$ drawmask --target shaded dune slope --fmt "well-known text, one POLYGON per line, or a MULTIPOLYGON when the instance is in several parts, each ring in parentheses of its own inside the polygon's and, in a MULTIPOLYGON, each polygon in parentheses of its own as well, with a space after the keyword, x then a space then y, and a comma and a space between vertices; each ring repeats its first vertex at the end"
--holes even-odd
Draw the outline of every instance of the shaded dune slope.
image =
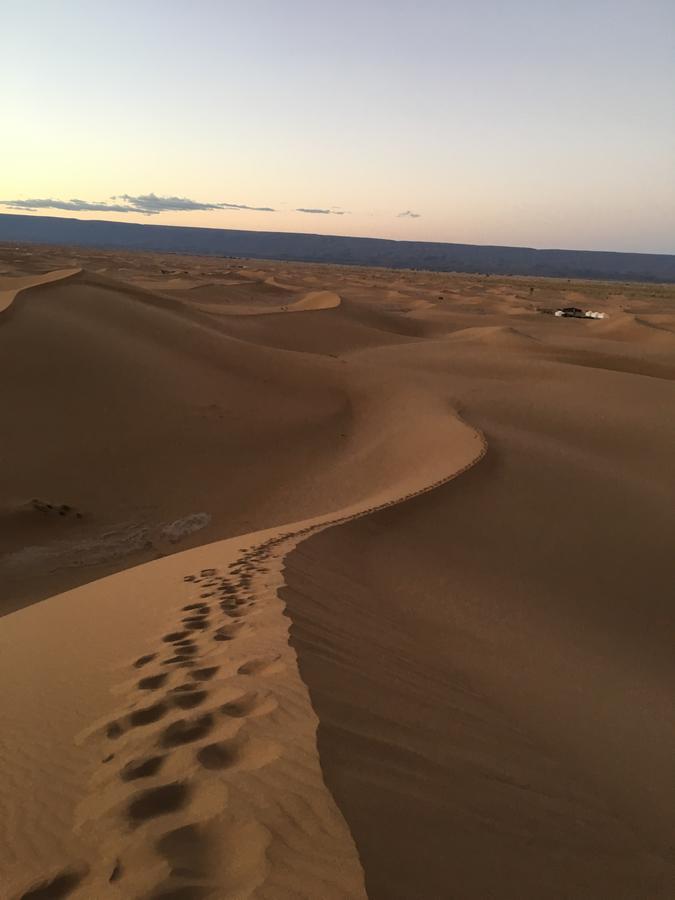
POLYGON ((181 309, 164 308, 162 299, 149 302, 123 289, 78 276, 65 286, 57 284, 23 293, 0 326, 0 367, 6 438, 3 464, 13 477, 6 488, 1 515, 3 550, 23 553, 2 567, 9 584, 6 596, 20 602, 25 593, 39 596, 60 586, 40 570, 63 566, 62 588, 83 579, 77 567, 90 565, 90 578, 115 565, 115 554, 136 563, 171 548, 161 536, 162 527, 182 518, 203 514, 210 521, 196 539, 200 542, 274 520, 296 490, 294 474, 299 466, 309 471, 333 453, 336 436, 347 432, 350 413, 344 391, 326 367, 310 377, 301 359, 279 359, 274 352, 233 341, 181 309), (31 501, 80 512, 81 518, 45 515, 31 506, 31 501), (59 557, 52 558, 52 544, 65 545, 59 557), (237 479, 228 476, 228 465, 237 465, 237 479), (115 531, 120 540, 104 537, 115 531))
POLYGON ((667 594, 675 501, 668 454, 675 443, 671 384, 613 372, 588 373, 573 367, 523 362, 476 361, 469 382, 463 362, 427 345, 424 364, 452 373, 454 388, 472 398, 466 414, 484 429, 491 447, 485 463, 457 481, 390 511, 311 537, 287 557, 283 595, 292 620, 291 638, 320 723, 318 737, 324 775, 350 827, 361 855, 369 897, 670 897, 675 887, 675 863, 671 853, 675 736, 670 710, 675 674, 670 646, 675 617, 667 594))
MULTIPOLYGON (((0 370, 7 439, 4 464, 13 475, 0 502, 0 541, 6 556, 0 570, 5 586, 4 610, 83 580, 175 549, 171 523, 195 521, 200 528, 182 535, 183 547, 288 519, 290 504, 296 518, 312 510, 311 484, 319 479, 327 509, 356 498, 371 486, 358 473, 346 483, 340 460, 362 421, 364 434, 374 433, 383 417, 372 398, 386 389, 386 377, 357 374, 325 356, 335 350, 360 344, 353 334, 360 327, 346 322, 343 333, 316 320, 339 310, 320 309, 283 316, 233 318, 229 334, 221 322, 156 293, 85 272, 63 285, 55 284, 25 292, 0 319, 0 370), (311 351, 311 356, 289 354, 269 345, 285 343, 278 319, 299 323, 285 332, 294 347, 311 351), (245 323, 262 319, 270 324, 248 330, 245 323), (228 466, 236 467, 237 478, 230 477, 228 466)), ((364 344, 377 343, 378 336, 364 329, 364 344)))

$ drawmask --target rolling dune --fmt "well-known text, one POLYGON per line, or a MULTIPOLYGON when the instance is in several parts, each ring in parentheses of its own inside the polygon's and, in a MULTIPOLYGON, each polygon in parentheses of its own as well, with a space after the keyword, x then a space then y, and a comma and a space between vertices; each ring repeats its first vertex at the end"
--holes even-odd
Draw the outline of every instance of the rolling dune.
POLYGON ((9 276, 0 276, 0 314, 8 310, 18 294, 23 291, 42 285, 69 278, 82 271, 78 268, 49 271, 41 275, 28 275, 23 277, 9 276))
POLYGON ((672 810, 675 805, 672 539, 675 527, 673 287, 470 276, 153 255, 0 247, 0 289, 18 292, 0 315, 0 401, 6 426, 0 499, 0 676, 6 690, 0 710, 0 895, 15 900, 290 898, 671 898, 675 893, 672 810), (609 313, 605 321, 564 320, 540 313, 570 302, 609 313))

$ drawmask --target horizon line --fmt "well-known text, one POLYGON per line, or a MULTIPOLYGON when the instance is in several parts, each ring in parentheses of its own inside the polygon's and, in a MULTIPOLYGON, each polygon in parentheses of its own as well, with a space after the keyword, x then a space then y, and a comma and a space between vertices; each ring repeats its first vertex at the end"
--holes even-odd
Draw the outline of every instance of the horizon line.
POLYGON ((445 246, 493 249, 523 250, 533 252, 564 252, 669 257, 675 257, 675 249, 671 252, 627 250, 583 249, 576 247, 538 247, 526 245, 469 243, 458 241, 418 240, 356 235, 345 235, 298 231, 279 231, 250 228, 246 229, 212 226, 169 224, 154 222, 141 222, 121 221, 114 219, 87 219, 74 216, 34 214, 19 212, 8 212, 0 211, 0 216, 17 218, 74 221, 92 224, 118 225, 125 227, 134 226, 142 228, 165 228, 198 231, 236 232, 241 233, 279 235, 294 235, 306 237, 327 238, 402 244, 427 244, 445 246))

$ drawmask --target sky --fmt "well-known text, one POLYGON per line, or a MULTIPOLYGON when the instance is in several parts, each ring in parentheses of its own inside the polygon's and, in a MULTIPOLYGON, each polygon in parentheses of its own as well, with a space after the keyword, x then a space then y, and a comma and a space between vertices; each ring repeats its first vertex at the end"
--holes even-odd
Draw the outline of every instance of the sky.
POLYGON ((116 0, 115 4, 82 0, 2 2, 0 211, 176 225, 337 234, 464 243, 675 253, 675 2, 669 0, 343 0, 337 4, 314 0, 116 0))

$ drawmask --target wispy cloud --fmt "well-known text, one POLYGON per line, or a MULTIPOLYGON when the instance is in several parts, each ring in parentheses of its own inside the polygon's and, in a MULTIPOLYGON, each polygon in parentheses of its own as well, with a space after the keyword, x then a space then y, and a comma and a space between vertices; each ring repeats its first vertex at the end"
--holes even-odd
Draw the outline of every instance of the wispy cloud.
POLYGON ((275 209, 268 207, 255 207, 243 204, 220 203, 220 208, 227 208, 247 210, 253 211, 272 212, 276 211, 275 209))
MULTIPOLYGON (((153 193, 142 195, 121 194, 112 196, 108 201, 89 201, 75 198, 67 200, 48 198, 37 198, 0 200, 0 206, 16 210, 31 211, 51 209, 72 212, 96 212, 131 213, 152 216, 167 212, 183 212, 224 210, 266 212, 276 212, 274 208, 267 206, 254 206, 247 204, 222 201, 199 201, 184 197, 168 196, 159 196, 153 193)), ((342 216, 351 214, 349 211, 336 206, 329 208, 295 208, 297 212, 314 215, 329 215, 342 216)), ((417 214, 408 211, 399 215, 417 218, 417 214)))
POLYGON ((303 213, 311 214, 334 215, 345 215, 347 211, 336 208, 325 209, 319 208, 296 208, 295 211, 303 213))
POLYGON ((410 210, 407 210, 402 212, 397 215, 398 218, 412 218, 416 219, 421 217, 421 214, 416 213, 410 210))
POLYGON ((204 211, 222 209, 228 209, 273 212, 272 207, 255 207, 245 204, 240 204, 225 202, 202 202, 180 197, 158 197, 153 193, 135 196, 124 194, 111 198, 115 200, 125 200, 129 205, 130 209, 152 215, 168 211, 204 211))
POLYGON ((0 200, 0 205, 7 206, 14 209, 35 211, 39 209, 57 209, 69 211, 99 211, 128 212, 132 209, 127 205, 111 204, 104 202, 92 202, 76 199, 67 200, 47 199, 19 199, 15 200, 0 200))
POLYGON ((111 197, 112 201, 125 201, 124 203, 103 201, 92 202, 79 199, 61 200, 49 198, 32 199, 0 200, 0 205, 16 210, 35 211, 42 209, 55 209, 73 212, 103 212, 136 213, 149 216, 169 211, 209 211, 223 209, 274 212, 272 207, 256 207, 248 205, 225 202, 202 202, 180 197, 159 197, 153 193, 135 196, 124 194, 111 197))

